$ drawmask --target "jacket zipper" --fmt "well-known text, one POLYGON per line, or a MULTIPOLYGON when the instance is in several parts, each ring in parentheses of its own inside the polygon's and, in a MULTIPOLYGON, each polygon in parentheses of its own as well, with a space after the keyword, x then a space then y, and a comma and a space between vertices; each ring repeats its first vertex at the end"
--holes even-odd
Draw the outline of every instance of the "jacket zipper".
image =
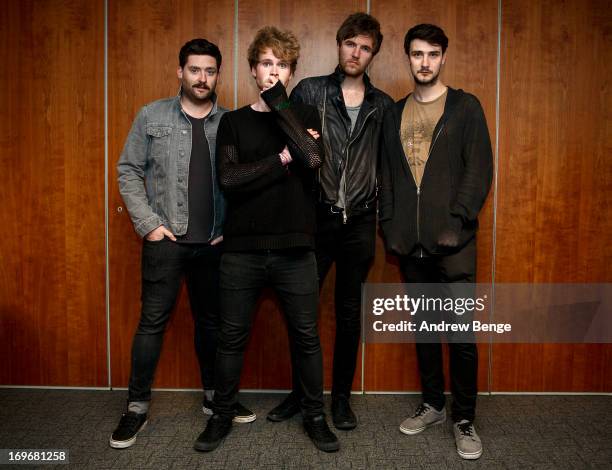
MULTIPOLYGON (((417 231, 417 241, 419 244, 419 257, 422 258, 423 256, 423 250, 422 246, 420 242, 420 205, 421 187, 420 185, 416 185, 417 193, 417 208, 416 219, 417 231)), ((430 157, 433 150, 435 144, 440 134, 444 127, 443 123, 440 128, 436 134, 432 143, 429 150, 427 160, 424 167, 423 172, 424 176, 425 169, 430 157)), ((416 184, 416 179, 413 174, 413 178, 416 184)))
MULTIPOLYGON (((361 127, 353 139, 349 141, 346 147, 345 151, 346 155, 345 162, 345 172, 348 168, 348 159, 349 153, 348 151, 350 146, 359 136, 363 130, 368 119, 376 110, 376 108, 374 108, 366 115, 362 123, 361 127)), ((347 199, 347 179, 345 175, 344 182, 345 206, 343 213, 343 224, 347 223, 348 216, 347 211, 348 206, 347 199)))

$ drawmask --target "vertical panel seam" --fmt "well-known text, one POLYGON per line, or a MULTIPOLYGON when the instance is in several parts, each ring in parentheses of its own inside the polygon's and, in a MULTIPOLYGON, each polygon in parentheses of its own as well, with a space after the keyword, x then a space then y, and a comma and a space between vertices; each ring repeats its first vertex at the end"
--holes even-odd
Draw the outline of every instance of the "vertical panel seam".
MULTIPOLYGON (((496 103, 495 126, 495 151, 494 174, 493 199, 493 223, 492 246, 492 276, 491 280, 492 286, 492 293, 491 306, 489 314, 489 321, 492 322, 494 314, 495 299, 496 271, 496 247, 497 225, 498 184, 499 160, 500 97, 501 83, 501 42, 502 20, 502 0, 498 0, 497 37, 496 77, 496 103)), ((493 346, 492 339, 489 340, 488 375, 488 389, 490 395, 492 391, 493 355, 493 346)))
POLYGON ((239 0, 234 0, 234 44, 233 51, 234 61, 233 68, 234 66, 233 75, 234 86, 233 95, 233 109, 238 109, 238 44, 238 40, 239 36, 238 31, 238 19, 239 0))
POLYGON ((105 292, 106 336, 107 358, 107 385, 109 390, 112 389, 111 374, 110 326, 110 274, 109 251, 109 194, 108 187, 109 183, 108 166, 108 65, 108 0, 104 0, 104 182, 105 186, 104 191, 105 215, 105 292))

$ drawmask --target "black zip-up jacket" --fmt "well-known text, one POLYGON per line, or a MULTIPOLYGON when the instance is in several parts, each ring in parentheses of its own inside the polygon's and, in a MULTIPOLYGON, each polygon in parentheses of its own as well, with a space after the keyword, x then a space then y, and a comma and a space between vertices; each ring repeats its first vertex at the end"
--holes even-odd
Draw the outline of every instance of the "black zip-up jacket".
POLYGON ((319 201, 334 206, 338 201, 338 193, 343 167, 347 168, 345 180, 345 217, 356 214, 374 210, 377 193, 377 172, 380 136, 384 110, 393 105, 393 100, 386 94, 372 85, 368 77, 364 73, 365 92, 364 99, 353 132, 349 134, 351 122, 344 103, 341 86, 345 76, 338 66, 333 74, 327 76, 313 77, 301 80, 291 93, 291 100, 316 106, 320 114, 323 131, 322 137, 326 157, 318 175, 320 194, 319 201))
POLYGON ((381 187, 379 207, 379 219, 384 236, 387 250, 398 255, 422 256, 447 254, 463 246, 475 236, 478 226, 477 216, 484 203, 490 188, 492 179, 492 149, 484 112, 478 100, 474 95, 449 87, 443 114, 435 127, 420 187, 417 187, 405 156, 400 138, 401 119, 407 97, 399 101, 385 113, 381 146, 381 187), (458 246, 454 248, 443 247, 438 243, 443 233, 453 233, 458 241, 458 246))

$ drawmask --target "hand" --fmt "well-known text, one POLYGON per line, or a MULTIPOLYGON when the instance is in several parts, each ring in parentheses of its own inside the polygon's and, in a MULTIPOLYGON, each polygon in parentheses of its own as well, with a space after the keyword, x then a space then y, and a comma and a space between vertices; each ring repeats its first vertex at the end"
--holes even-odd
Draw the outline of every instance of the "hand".
POLYGON ((222 242, 223 240, 223 236, 221 235, 210 242, 210 245, 213 246, 218 244, 222 242))
POLYGON ((319 133, 316 130, 309 128, 307 130, 315 140, 319 138, 320 137, 319 133))
POLYGON ((263 86, 262 93, 267 90, 271 88, 277 83, 279 79, 275 76, 273 75, 269 75, 267 79, 264 82, 263 86))
POLYGON ((456 248, 459 244, 459 238, 458 234, 453 231, 449 230, 444 230, 438 239, 438 246, 445 248, 456 248))
POLYGON ((280 154, 279 154, 281 161, 282 165, 285 166, 292 162, 292 158, 288 148, 286 145, 280 154))
POLYGON ((173 241, 176 241, 176 237, 166 228, 162 224, 160 226, 148 233, 145 237, 146 240, 151 241, 161 241, 165 236, 173 241))

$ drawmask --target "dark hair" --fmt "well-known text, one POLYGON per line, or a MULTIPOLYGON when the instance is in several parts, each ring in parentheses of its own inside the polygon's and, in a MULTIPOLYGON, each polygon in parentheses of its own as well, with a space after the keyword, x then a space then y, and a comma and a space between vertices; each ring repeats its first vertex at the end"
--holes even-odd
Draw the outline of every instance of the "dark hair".
POLYGON ((420 24, 409 29, 405 36, 404 43, 404 49, 406 54, 409 55, 410 51, 410 45, 413 40, 418 39, 423 40, 432 45, 441 46, 443 54, 445 52, 448 46, 448 39, 443 30, 438 26, 430 24, 420 24))
POLYGON ((373 55, 376 55, 379 51, 383 40, 383 36, 380 30, 380 23, 372 16, 362 12, 358 12, 347 17, 338 30, 336 36, 336 40, 339 47, 344 40, 360 35, 368 36, 372 38, 373 42, 373 55))
POLYGON ((217 67, 219 69, 221 68, 222 58, 219 48, 214 44, 205 39, 197 38, 189 41, 182 46, 179 53, 179 64, 182 69, 185 65, 189 55, 209 55, 216 59, 217 67))

